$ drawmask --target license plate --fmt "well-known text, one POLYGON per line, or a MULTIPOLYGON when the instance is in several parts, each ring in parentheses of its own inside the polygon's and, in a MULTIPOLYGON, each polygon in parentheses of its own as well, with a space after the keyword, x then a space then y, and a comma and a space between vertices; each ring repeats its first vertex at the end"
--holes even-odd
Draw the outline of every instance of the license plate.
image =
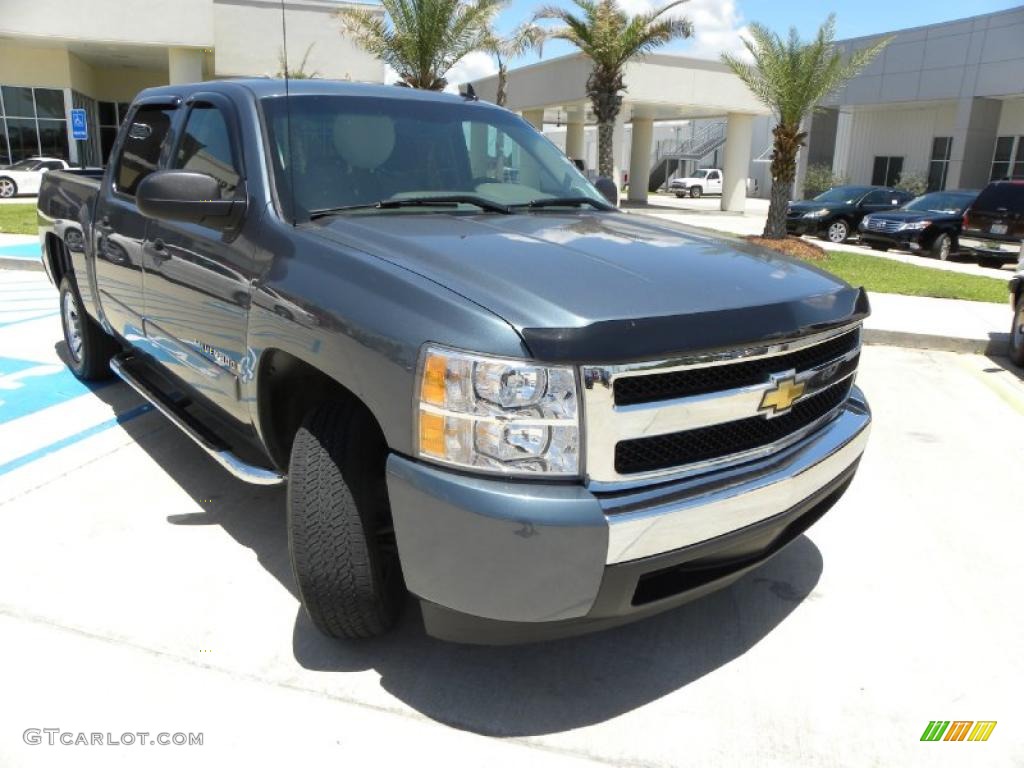
POLYGON ((992 224, 990 230, 991 234, 1004 235, 1008 232, 1008 228, 1007 224, 992 224))

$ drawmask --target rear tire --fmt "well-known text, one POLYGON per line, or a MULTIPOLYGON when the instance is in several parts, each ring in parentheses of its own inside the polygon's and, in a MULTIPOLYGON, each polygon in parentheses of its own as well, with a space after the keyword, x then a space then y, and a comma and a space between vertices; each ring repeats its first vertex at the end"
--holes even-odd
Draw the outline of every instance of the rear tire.
POLYGON ((689 188, 689 194, 691 198, 700 198, 702 195, 702 188, 699 186, 693 186, 689 188))
POLYGON ((76 283, 71 276, 65 275, 59 285, 60 311, 65 342, 67 346, 69 367, 78 379, 89 381, 109 379, 113 374, 109 367, 110 358, 119 351, 119 344, 85 313, 76 283))
POLYGON ((1012 362, 1019 366, 1024 367, 1024 292, 1018 298, 1016 304, 1013 323, 1011 327, 1009 349, 1009 356, 1012 362))
POLYGON ((291 564, 303 606, 314 625, 323 633, 334 638, 367 638, 381 635, 394 626, 401 611, 404 591, 390 520, 384 472, 386 448, 369 414, 352 402, 343 402, 315 408, 304 420, 293 442, 290 461, 287 507, 287 523, 291 564))

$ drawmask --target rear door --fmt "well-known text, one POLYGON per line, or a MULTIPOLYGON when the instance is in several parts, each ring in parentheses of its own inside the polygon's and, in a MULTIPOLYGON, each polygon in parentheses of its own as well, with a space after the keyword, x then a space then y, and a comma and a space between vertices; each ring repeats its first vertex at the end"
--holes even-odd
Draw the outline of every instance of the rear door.
POLYGON ((129 341, 140 339, 143 333, 143 252, 147 221, 138 210, 135 196, 138 185, 145 176, 158 168, 162 155, 166 150, 178 104, 165 100, 137 105, 123 127, 112 156, 110 172, 105 175, 97 204, 93 241, 97 285, 104 314, 116 332, 129 341))
MULTIPOLYGON (((208 225, 165 221, 151 221, 145 251, 146 331, 149 343, 172 373, 219 407, 247 423, 249 410, 240 401, 239 378, 246 369, 246 334, 251 282, 254 276, 253 250, 241 231, 222 231, 208 225)), ((218 182, 222 199, 246 199, 246 187, 238 118, 232 102, 221 94, 199 94, 189 99, 183 125, 166 167, 194 171, 212 175, 218 182)), ((256 211, 249 211, 246 218, 255 219, 256 211)), ((251 220, 242 227, 258 225, 251 220)))

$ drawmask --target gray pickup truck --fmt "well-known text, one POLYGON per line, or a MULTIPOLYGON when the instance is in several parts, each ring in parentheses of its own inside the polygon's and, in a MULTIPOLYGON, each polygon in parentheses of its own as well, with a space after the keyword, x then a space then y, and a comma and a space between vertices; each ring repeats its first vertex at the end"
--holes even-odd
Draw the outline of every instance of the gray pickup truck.
POLYGON ((116 373, 234 475, 255 484, 288 483, 287 527, 294 574, 303 605, 317 628, 334 637, 369 637, 393 627, 409 591, 418 599, 428 633, 464 642, 503 643, 554 638, 633 621, 726 586, 771 557, 826 512, 847 489, 870 432, 870 411, 855 382, 867 296, 824 272, 738 241, 719 239, 616 210, 545 137, 512 112, 468 98, 391 87, 308 81, 239 80, 147 89, 134 101, 103 175, 72 171, 47 174, 38 201, 44 267, 58 288, 70 366, 84 380, 116 373))

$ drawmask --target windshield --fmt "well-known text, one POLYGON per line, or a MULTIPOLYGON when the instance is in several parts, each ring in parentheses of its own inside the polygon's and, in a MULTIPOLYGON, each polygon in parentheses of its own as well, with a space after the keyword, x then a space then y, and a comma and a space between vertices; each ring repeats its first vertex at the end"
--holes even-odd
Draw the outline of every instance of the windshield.
MULTIPOLYGON (((334 96, 293 96, 289 106, 281 96, 262 100, 269 137, 277 195, 284 215, 303 221, 313 212, 406 198, 443 197, 475 198, 503 206, 523 205, 548 198, 585 198, 605 200, 560 150, 521 119, 511 113, 474 102, 436 102, 401 98, 334 96), (292 152, 288 151, 289 117, 292 152)), ((365 209, 372 213, 397 210, 386 207, 365 209)))
POLYGON ((27 171, 37 170, 42 163, 38 160, 27 159, 18 162, 10 166, 8 170, 27 171))
POLYGON ((823 202, 830 202, 853 203, 871 189, 867 187, 848 187, 831 188, 813 198, 814 201, 823 202))
POLYGON ((960 214, 974 200, 974 195, 969 195, 939 192, 919 196, 903 206, 903 210, 909 211, 960 214))

